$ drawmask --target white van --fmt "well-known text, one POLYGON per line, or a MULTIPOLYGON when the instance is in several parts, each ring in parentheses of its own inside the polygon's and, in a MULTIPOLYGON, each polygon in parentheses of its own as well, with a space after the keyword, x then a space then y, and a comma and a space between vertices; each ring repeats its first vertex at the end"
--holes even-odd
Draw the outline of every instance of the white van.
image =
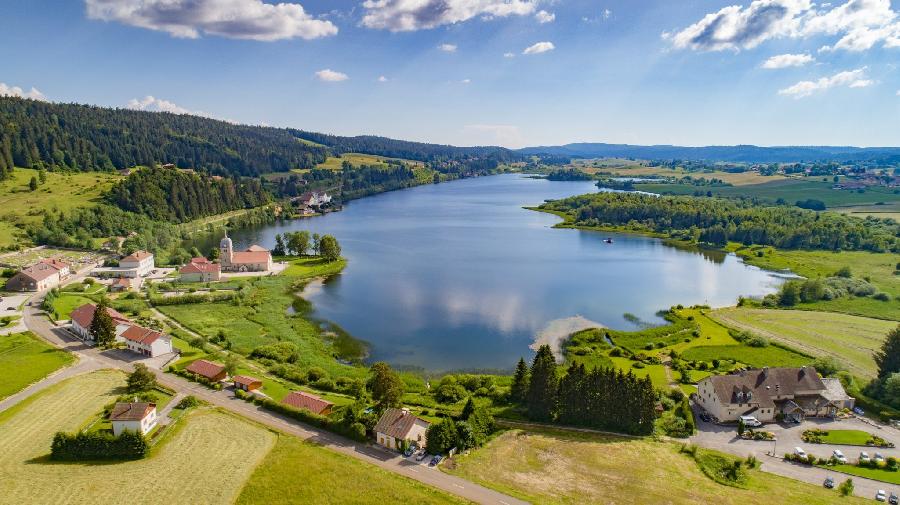
POLYGON ((753 416, 740 416, 740 420, 744 423, 745 426, 753 427, 757 427, 762 426, 761 422, 753 416))

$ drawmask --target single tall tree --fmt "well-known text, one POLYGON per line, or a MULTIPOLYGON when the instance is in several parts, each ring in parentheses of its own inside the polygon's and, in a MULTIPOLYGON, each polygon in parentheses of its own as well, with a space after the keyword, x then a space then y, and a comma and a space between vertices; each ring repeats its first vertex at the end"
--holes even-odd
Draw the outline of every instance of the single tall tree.
POLYGON ((97 344, 102 347, 107 347, 113 344, 115 340, 115 324, 108 312, 107 300, 103 298, 95 310, 89 331, 97 344))
POLYGON ((889 332, 886 339, 882 345, 881 349, 874 354, 874 358, 879 370, 878 375, 879 379, 884 379, 892 374, 900 371, 900 325, 898 327, 889 332))
POLYGON ((368 381, 367 386, 370 391, 378 409, 383 410, 389 407, 396 407, 400 405, 400 400, 404 391, 404 385, 398 374, 392 370, 388 364, 384 362, 376 362, 370 369, 371 376, 368 381))
POLYGON ((553 420, 557 405, 558 385, 557 364, 549 345, 542 345, 534 359, 531 369, 531 375, 526 400, 529 418, 538 421, 549 421, 553 420))
POLYGON ((148 391, 156 387, 157 383, 155 374, 143 363, 137 363, 132 373, 128 375, 126 382, 127 382, 127 390, 131 393, 138 393, 148 391))
POLYGON ((530 376, 528 367, 523 358, 520 358, 515 371, 511 387, 510 394, 511 400, 518 403, 521 403, 525 401, 529 385, 530 376))
POLYGON ((331 235, 324 235, 321 239, 319 248, 320 254, 323 258, 329 261, 335 261, 339 259, 341 254, 341 248, 336 238, 331 235))

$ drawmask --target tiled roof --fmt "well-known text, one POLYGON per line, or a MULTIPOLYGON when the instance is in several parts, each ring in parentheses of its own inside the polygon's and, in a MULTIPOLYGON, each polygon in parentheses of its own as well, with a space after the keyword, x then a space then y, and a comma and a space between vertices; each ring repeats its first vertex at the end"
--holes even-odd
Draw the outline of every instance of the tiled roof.
POLYGON ((811 367, 799 368, 776 368, 749 370, 728 375, 719 375, 710 377, 715 393, 723 404, 756 403, 766 407, 774 405, 774 397, 781 396, 793 396, 799 391, 816 391, 824 394, 826 388, 815 369, 811 367), (745 394, 749 392, 751 396, 749 402, 745 394))
POLYGON ((307 409, 316 414, 320 414, 329 407, 334 405, 330 402, 326 401, 315 395, 301 391, 293 391, 283 399, 282 403, 298 408, 307 409))
POLYGON ((268 251, 241 251, 237 252, 233 252, 231 263, 236 264, 267 263, 270 260, 271 256, 268 251))
POLYGON ((118 286, 125 287, 131 287, 131 280, 122 276, 114 281, 114 284, 118 286))
POLYGON ((214 378, 225 370, 224 365, 200 359, 195 361, 185 368, 189 372, 197 374, 210 379, 214 378))
POLYGON ((200 256, 202 257, 195 257, 190 260, 190 263, 210 263, 210 261, 205 257, 200 256))
MULTIPOLYGON (((91 303, 90 303, 77 307, 70 315, 70 319, 83 328, 89 328, 94 316, 97 306, 91 303)), ((123 323, 130 323, 130 320, 122 314, 111 308, 107 307, 107 312, 116 324, 123 323)))
POLYGON ((50 265, 57 269, 57 270, 61 270, 70 268, 70 265, 56 258, 51 258, 47 259, 43 259, 40 263, 50 265))
POLYGON ((388 408, 380 418, 374 429, 375 433, 382 433, 392 437, 402 439, 406 438, 416 421, 420 421, 428 426, 428 422, 418 418, 407 411, 395 408, 388 408))
POLYGON ((121 336, 126 339, 144 345, 150 345, 161 337, 165 337, 163 333, 136 325, 131 325, 123 332, 121 336))
POLYGON ((269 251, 261 246, 255 244, 253 245, 252 245, 245 250, 248 252, 267 252, 269 251))
POLYGON ((144 419, 150 412, 156 408, 156 404, 143 402, 127 403, 122 402, 116 403, 109 416, 110 421, 139 421, 144 419))
POLYGON ((52 264, 41 262, 21 270, 18 275, 23 275, 32 279, 35 281, 41 281, 59 272, 59 269, 52 264))
POLYGON ((141 250, 133 253, 121 259, 120 262, 138 262, 153 256, 152 254, 146 251, 141 250))
POLYGON ((192 262, 185 265, 178 271, 183 274, 194 273, 207 273, 220 272, 220 265, 215 263, 205 262, 201 263, 192 261, 192 262))
POLYGON ((240 375, 237 375, 232 378, 234 383, 240 384, 246 386, 251 386, 255 384, 261 384, 261 380, 253 377, 240 375))

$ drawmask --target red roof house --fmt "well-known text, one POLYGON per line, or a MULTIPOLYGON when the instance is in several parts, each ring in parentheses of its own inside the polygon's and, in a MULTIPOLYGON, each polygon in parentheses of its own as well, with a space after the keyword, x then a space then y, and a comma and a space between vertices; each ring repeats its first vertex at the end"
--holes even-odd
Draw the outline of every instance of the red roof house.
POLYGON ((326 401, 315 395, 301 391, 293 391, 282 400, 282 403, 300 409, 306 409, 316 414, 327 415, 331 413, 333 407, 333 403, 326 401))
POLYGON ((225 379, 226 373, 224 365, 201 359, 195 361, 185 368, 185 370, 203 377, 211 381, 217 382, 225 379))

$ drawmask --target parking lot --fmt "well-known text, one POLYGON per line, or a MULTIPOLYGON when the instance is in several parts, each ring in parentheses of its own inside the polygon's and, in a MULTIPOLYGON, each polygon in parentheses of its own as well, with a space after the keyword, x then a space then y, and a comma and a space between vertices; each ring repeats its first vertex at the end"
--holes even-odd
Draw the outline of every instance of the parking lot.
POLYGON ((31 295, 31 293, 26 293, 22 294, 4 294, 0 300, 0 317, 12 316, 13 317, 18 317, 18 320, 6 327, 0 328, 0 334, 17 333, 26 329, 21 318, 22 314, 19 308, 31 295))

